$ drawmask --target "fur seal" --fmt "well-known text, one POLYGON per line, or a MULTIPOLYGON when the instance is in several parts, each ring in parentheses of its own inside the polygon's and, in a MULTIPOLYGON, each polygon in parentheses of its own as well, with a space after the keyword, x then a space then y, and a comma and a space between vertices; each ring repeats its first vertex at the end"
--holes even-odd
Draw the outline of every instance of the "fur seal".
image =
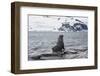
POLYGON ((53 52, 57 53, 61 53, 65 50, 64 45, 63 39, 63 35, 59 35, 58 40, 56 46, 55 46, 52 48, 53 52))

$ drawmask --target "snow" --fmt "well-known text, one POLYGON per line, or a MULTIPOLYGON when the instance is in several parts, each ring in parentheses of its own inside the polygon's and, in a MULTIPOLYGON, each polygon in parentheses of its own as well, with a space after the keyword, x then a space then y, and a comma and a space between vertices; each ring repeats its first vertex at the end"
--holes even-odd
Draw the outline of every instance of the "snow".
POLYGON ((29 31, 59 31, 58 28, 60 28, 62 25, 62 23, 69 23, 70 25, 71 26, 72 26, 76 23, 78 22, 79 24, 79 21, 74 20, 77 19, 81 21, 85 24, 87 25, 88 21, 88 18, 86 17, 82 17, 78 16, 80 17, 66 16, 47 16, 43 15, 45 16, 39 15, 40 16, 36 15, 30 15, 29 18, 29 22, 28 27, 29 25, 29 31))

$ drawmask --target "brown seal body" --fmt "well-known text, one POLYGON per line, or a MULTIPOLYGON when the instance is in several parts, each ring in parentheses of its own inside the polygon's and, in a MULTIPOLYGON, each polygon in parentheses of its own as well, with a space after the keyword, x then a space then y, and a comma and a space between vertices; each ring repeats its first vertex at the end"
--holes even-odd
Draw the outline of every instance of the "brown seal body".
POLYGON ((59 35, 58 40, 56 46, 55 46, 52 48, 53 52, 63 52, 65 48, 64 48, 63 35, 59 35))

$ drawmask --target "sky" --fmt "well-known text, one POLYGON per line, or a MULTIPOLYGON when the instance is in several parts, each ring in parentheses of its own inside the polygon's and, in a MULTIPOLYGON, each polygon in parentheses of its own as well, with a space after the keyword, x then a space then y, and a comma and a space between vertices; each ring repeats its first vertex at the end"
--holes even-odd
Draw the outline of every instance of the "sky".
POLYGON ((75 19, 79 19, 80 20, 86 24, 87 24, 88 19, 87 21, 88 18, 86 17, 77 17, 73 16, 75 17, 71 16, 54 16, 40 15, 29 15, 28 18, 28 24, 29 28, 28 26, 30 32, 31 31, 59 31, 57 29, 62 26, 62 22, 63 23, 69 22, 71 26, 72 25, 75 23, 75 19))

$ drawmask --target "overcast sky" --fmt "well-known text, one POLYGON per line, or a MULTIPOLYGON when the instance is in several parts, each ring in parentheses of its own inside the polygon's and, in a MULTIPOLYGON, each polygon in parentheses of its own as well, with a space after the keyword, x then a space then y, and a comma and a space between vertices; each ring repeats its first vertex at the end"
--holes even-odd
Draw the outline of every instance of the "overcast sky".
POLYGON ((28 19, 29 23, 28 25, 29 27, 29 31, 55 31, 60 27, 62 26, 62 23, 67 22, 71 23, 70 24, 70 25, 74 25, 72 24, 75 23, 75 19, 78 19, 87 24, 88 19, 87 21, 88 18, 86 17, 76 17, 68 16, 70 17, 66 16, 68 17, 60 16, 44 16, 40 15, 42 16, 34 15, 29 15, 29 21, 28 19))

